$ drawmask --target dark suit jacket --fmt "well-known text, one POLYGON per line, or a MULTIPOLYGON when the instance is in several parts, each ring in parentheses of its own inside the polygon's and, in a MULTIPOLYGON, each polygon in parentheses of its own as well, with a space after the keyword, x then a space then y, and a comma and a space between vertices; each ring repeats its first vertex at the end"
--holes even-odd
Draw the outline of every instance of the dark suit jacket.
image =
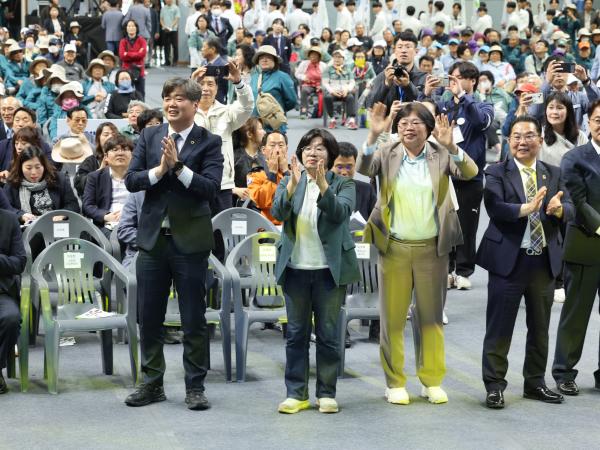
POLYGON ((290 66, 289 61, 291 57, 292 51, 292 47, 290 39, 284 36, 281 36, 281 48, 278 39, 272 35, 268 35, 264 40, 263 45, 269 45, 273 46, 276 50, 282 61, 279 69, 289 74, 290 72, 290 66))
MULTIPOLYGON (((72 211, 80 214, 80 209, 79 204, 71 186, 69 179, 63 173, 57 173, 57 186, 48 189, 53 205, 53 210, 63 209, 72 211)), ((7 183, 4 189, 10 203, 16 210, 17 217, 20 217, 25 213, 23 212, 19 196, 19 188, 7 183)))
POLYGON ((174 243, 182 254, 198 253, 212 249, 214 244, 209 203, 220 190, 224 159, 221 152, 222 141, 220 136, 214 135, 203 128, 194 125, 179 155, 179 160, 195 173, 189 189, 185 187, 173 172, 167 173, 154 185, 150 185, 149 170, 159 166, 162 153, 161 139, 168 134, 168 123, 155 127, 145 128, 142 132, 136 146, 125 180, 126 187, 131 192, 146 190, 137 238, 138 247, 149 252, 154 247, 159 234, 163 219, 168 216, 174 243))
MULTIPOLYGON (((327 261, 328 266, 334 280, 338 286, 346 285, 355 281, 360 277, 355 250, 355 245, 349 230, 349 217, 354 209, 356 193, 353 180, 328 172, 326 176, 329 186, 325 194, 319 196, 317 203, 318 211, 318 219, 317 226, 327 261)), ((299 183, 291 199, 288 199, 287 188, 289 176, 284 177, 278 186, 271 209, 271 214, 278 220, 284 222, 282 235, 277 245, 279 249, 275 271, 279 285, 284 283, 285 270, 290 260, 295 245, 302 245, 301 241, 296 243, 296 223, 304 200, 307 182, 307 174, 303 172, 299 183)))
POLYGON ((208 29, 212 31, 221 42, 221 54, 226 56, 227 52, 227 45, 230 38, 233 35, 234 31, 232 26, 228 19, 224 17, 219 17, 218 19, 220 22, 219 33, 214 28, 213 24, 214 18, 209 12, 208 17, 208 29))
MULTIPOLYGON (((519 218, 520 206, 527 202, 520 172, 513 159, 488 166, 485 173, 484 201, 490 220, 477 253, 477 264, 492 273, 505 277, 510 275, 516 265, 522 240, 528 223, 528 216, 519 218)), ((573 217, 574 211, 569 196, 561 182, 559 168, 537 160, 536 167, 538 189, 547 186, 547 193, 540 211, 540 215, 543 226, 550 266, 555 277, 562 271, 562 240, 560 232, 560 220, 567 221, 573 217), (559 190, 563 191, 563 219, 546 215, 545 210, 550 199, 556 195, 559 190)))
POLYGON ((104 224, 104 216, 109 213, 112 202, 112 182, 109 168, 106 167, 101 170, 94 171, 87 176, 82 202, 82 209, 85 216, 91 218, 97 226, 102 227, 104 224))
POLYGON ((562 160, 561 167, 562 180, 570 195, 575 208, 575 217, 568 223, 565 241, 565 260, 571 262, 587 265, 600 264, 600 237, 596 233, 600 225, 600 157, 591 142, 583 146, 577 147, 566 153, 562 160))
MULTIPOLYGON (((221 78, 217 79, 218 90, 216 96, 216 100, 221 103, 225 105, 227 104, 228 83, 228 80, 221 78)), ((206 65, 220 66, 224 66, 228 64, 227 58, 220 56, 212 63, 206 65)))
MULTIPOLYGON (((0 140, 0 171, 10 170, 12 163, 13 159, 12 138, 8 139, 4 138, 6 139, 0 140)), ((42 141, 42 148, 48 158, 52 163, 52 150, 50 146, 44 141, 42 141)), ((0 130, 5 134, 3 123, 0 130)))
POLYGON ((7 136, 5 127, 5 123, 1 120, 0 121, 0 140, 2 140, 2 141, 7 139, 7 136))
POLYGON ((371 184, 358 180, 354 180, 356 191, 356 205, 353 211, 359 211, 365 220, 369 220, 368 219, 375 205, 377 200, 377 196, 375 190, 371 184))
MULTIPOLYGON (((48 35, 50 36, 54 35, 55 31, 54 26, 52 20, 49 18, 44 21, 43 27, 48 31, 48 35)), ((67 33, 69 33, 69 29, 68 29, 66 24, 59 16, 58 20, 61 26, 61 31, 63 32, 63 36, 66 36, 67 33)))
POLYGON ((26 255, 22 239, 22 235, 19 224, 14 214, 7 211, 0 210, 0 293, 9 295, 14 298, 18 297, 19 286, 19 277, 26 265, 26 255))

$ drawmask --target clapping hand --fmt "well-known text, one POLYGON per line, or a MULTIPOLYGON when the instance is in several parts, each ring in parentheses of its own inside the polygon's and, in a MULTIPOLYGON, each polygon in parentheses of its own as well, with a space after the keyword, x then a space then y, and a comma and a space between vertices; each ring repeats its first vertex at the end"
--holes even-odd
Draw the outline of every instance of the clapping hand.
POLYGON ((300 180, 301 176, 301 172, 298 160, 296 155, 292 155, 291 162, 290 172, 290 176, 287 187, 288 193, 288 199, 294 193, 297 186, 300 180))
POLYGON ((170 137, 164 137, 161 142, 162 144, 163 155, 168 166, 168 168, 172 168, 178 161, 178 154, 176 145, 173 139, 169 136, 170 137))
POLYGON ((546 215, 552 215, 556 217, 561 218, 563 214, 563 207, 561 201, 563 195, 563 191, 559 191, 556 195, 552 197, 548 203, 546 210, 546 215))
POLYGON ((327 172, 323 158, 318 163, 316 175, 316 182, 322 195, 326 191, 329 186, 326 177, 326 172, 327 172))
POLYGON ((547 192, 547 187, 543 186, 538 191, 533 199, 525 205, 526 207, 526 211, 527 215, 537 212, 540 210, 543 200, 547 192))
POLYGON ((277 150, 272 150, 268 156, 266 160, 268 168, 271 173, 277 174, 279 169, 279 151, 277 150))

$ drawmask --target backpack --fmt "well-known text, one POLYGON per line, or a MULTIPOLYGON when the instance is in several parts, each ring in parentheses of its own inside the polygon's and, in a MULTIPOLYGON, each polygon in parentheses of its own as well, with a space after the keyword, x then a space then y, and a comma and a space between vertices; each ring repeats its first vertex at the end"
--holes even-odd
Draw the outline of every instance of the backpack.
POLYGON ((267 125, 274 130, 278 130, 282 125, 287 124, 287 119, 281 106, 277 100, 270 93, 263 93, 261 89, 262 83, 262 73, 259 75, 257 88, 258 92, 258 97, 256 101, 256 108, 259 116, 263 121, 267 125))

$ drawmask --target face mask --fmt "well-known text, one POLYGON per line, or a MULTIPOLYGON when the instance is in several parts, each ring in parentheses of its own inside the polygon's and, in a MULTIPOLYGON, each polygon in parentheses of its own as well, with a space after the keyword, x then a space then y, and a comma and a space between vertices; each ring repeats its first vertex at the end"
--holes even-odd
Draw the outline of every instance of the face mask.
POLYGON ((489 81, 481 81, 479 84, 479 91, 483 92, 487 92, 491 87, 491 82, 489 81))
POLYGON ((34 47, 34 43, 31 42, 27 42, 26 44, 26 48, 29 49, 33 49, 34 47))
POLYGON ((130 80, 121 80, 123 81, 119 81, 119 87, 122 89, 130 89, 132 86, 132 81, 130 80))
POLYGON ((52 53, 58 53, 59 51, 59 50, 58 46, 52 45, 50 46, 49 47, 49 52, 52 53))
POLYGON ((52 85, 51 83, 50 89, 53 93, 58 94, 62 85, 63 84, 57 83, 53 83, 52 85))
POLYGON ((211 10, 211 14, 215 17, 219 17, 221 14, 221 10, 219 9, 213 9, 215 10, 211 10))
POLYGON ((62 109, 66 111, 67 111, 78 106, 79 106, 79 101, 75 98, 71 98, 63 100, 62 99, 61 105, 62 109))
POLYGON ((355 63, 356 67, 361 69, 365 67, 366 60, 363 58, 357 58, 356 60, 355 58, 355 63))

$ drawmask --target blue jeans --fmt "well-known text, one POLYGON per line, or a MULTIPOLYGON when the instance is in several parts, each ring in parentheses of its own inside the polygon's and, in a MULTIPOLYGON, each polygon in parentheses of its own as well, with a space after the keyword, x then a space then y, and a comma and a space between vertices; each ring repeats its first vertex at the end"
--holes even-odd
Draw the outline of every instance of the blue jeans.
POLYGON ((340 363, 340 351, 338 334, 340 309, 345 295, 345 286, 336 286, 329 269, 311 270, 292 269, 287 267, 283 288, 286 298, 286 307, 288 320, 287 331, 285 380, 287 391, 287 397, 302 400, 308 400, 309 356, 310 337, 313 313, 315 325, 317 374, 316 393, 317 398, 335 398, 338 367, 340 363))
POLYGON ((112 51, 114 54, 118 56, 119 52, 119 41, 106 41, 107 49, 108 50, 112 51))

